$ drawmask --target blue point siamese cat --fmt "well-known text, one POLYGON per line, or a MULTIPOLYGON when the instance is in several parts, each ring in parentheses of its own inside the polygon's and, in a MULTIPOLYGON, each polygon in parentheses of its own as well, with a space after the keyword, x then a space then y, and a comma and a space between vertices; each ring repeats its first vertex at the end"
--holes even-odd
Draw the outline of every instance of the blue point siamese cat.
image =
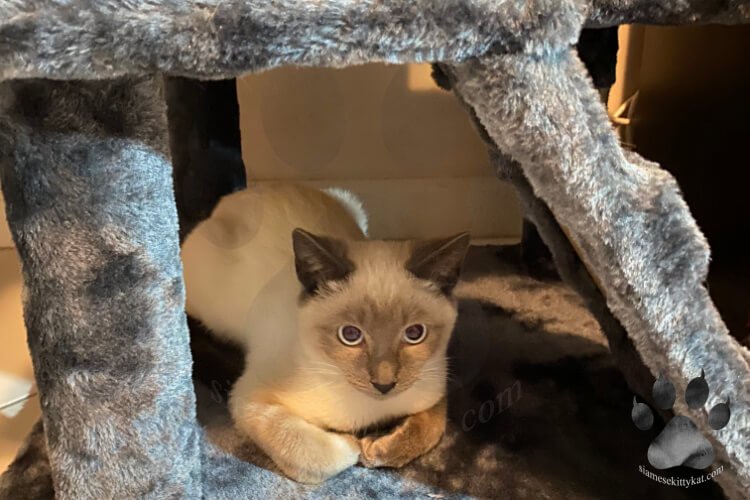
POLYGON ((359 462, 369 467, 400 467, 432 449, 445 431, 446 409, 447 347, 458 310, 452 295, 469 242, 468 234, 430 241, 378 241, 366 239, 367 219, 359 201, 346 191, 332 189, 325 191, 289 184, 267 184, 223 197, 209 219, 197 226, 184 243, 182 253, 187 296, 186 311, 210 329, 216 336, 239 343, 246 351, 246 369, 230 392, 229 409, 236 428, 260 447, 286 475, 300 482, 318 483, 359 462), (397 418, 403 419, 386 435, 356 438, 357 431, 397 418))

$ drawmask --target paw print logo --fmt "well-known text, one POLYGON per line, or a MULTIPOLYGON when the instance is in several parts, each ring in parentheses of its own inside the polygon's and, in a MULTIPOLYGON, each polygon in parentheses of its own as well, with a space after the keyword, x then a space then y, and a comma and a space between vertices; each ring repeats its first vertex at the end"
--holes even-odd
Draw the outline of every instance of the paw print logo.
MULTIPOLYGON (((656 469, 666 469, 678 466, 684 466, 696 469, 704 469, 714 462, 714 451, 711 444, 702 434, 695 423, 687 416, 678 415, 673 417, 661 432, 650 444, 647 455, 649 463, 656 469)), ((683 396, 689 408, 694 410, 702 407, 707 401, 709 394, 709 388, 702 369, 701 376, 690 381, 683 396)), ((662 375, 653 385, 652 394, 655 404, 661 409, 671 409, 675 401, 676 392, 672 383, 662 375)), ((631 417, 637 428, 643 431, 651 429, 654 421, 654 416, 650 406, 637 402, 634 396, 631 417)), ((728 402, 716 404, 708 413, 708 422, 711 427, 716 430, 722 429, 728 424, 730 417, 730 407, 728 402)))

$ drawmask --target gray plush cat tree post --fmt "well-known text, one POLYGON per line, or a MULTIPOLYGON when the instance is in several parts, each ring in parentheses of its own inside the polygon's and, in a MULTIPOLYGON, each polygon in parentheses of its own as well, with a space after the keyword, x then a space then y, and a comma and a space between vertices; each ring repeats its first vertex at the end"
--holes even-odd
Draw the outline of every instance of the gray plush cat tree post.
MULTIPOLYGON (((637 1, 623 0, 460 1, 394 0, 380 2, 312 1, 114 1, 0 0, 0 133, 0 171, 10 225, 23 263, 26 324, 44 418, 0 483, 0 498, 105 498, 267 498, 298 494, 274 475, 218 451, 206 441, 196 420, 179 259, 177 220, 173 197, 162 74, 218 79, 285 65, 337 67, 375 61, 395 63, 441 61, 458 96, 469 106, 493 143, 494 156, 517 187, 562 267, 572 243, 650 372, 665 372, 680 390, 704 368, 709 382, 721 388, 708 401, 732 400, 732 424, 719 432, 709 429, 705 416, 697 423, 713 442, 728 470, 718 478, 728 495, 739 499, 750 487, 750 355, 729 336, 703 285, 710 253, 670 174, 619 147, 600 101, 572 48, 582 28, 627 23, 750 22, 750 7, 746 1, 637 1)), ((373 490, 386 497, 401 491, 396 479, 362 472, 357 480, 334 482, 319 495, 357 496, 373 490)))

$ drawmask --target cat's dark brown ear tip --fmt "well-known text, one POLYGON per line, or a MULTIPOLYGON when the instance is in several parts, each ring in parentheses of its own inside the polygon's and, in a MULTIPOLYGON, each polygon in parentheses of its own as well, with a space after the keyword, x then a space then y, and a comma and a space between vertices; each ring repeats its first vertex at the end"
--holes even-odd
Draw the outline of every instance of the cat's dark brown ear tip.
POLYGON ((468 248, 471 238, 470 233, 468 231, 457 234, 453 239, 457 244, 464 245, 468 248))
POLYGON ((311 239, 311 235, 302 229, 300 228, 295 228, 292 232, 291 237, 292 241, 292 245, 295 251, 296 251, 302 243, 306 240, 311 239))
POLYGON ((406 269, 419 278, 431 281, 446 295, 450 295, 458 281, 461 268, 470 244, 470 236, 468 232, 463 232, 450 237, 418 243, 406 265, 406 269))
POLYGON ((341 242, 333 238, 315 235, 300 228, 295 228, 292 232, 292 243, 295 260, 295 267, 298 278, 308 293, 313 293, 325 282, 345 279, 354 269, 354 264, 346 257, 346 246, 341 242))
POLYGON ((295 251, 300 250, 311 244, 317 246, 321 245, 318 242, 320 238, 314 234, 307 231, 301 228, 297 227, 292 232, 292 241, 293 247, 295 251))
POLYGON ((456 243, 462 250, 465 258, 470 246, 471 240, 471 236, 469 232, 463 232, 456 236, 456 243))
POLYGON ((319 253, 323 247, 323 243, 324 239, 297 226, 292 232, 292 245, 296 258, 305 260, 319 253))
POLYGON ((470 245, 471 237, 469 232, 463 232, 455 235, 455 236, 447 238, 445 246, 448 247, 453 248, 460 252, 466 253, 470 245))
POLYGON ((298 227, 293 229, 292 233, 292 237, 294 238, 303 237, 308 237, 313 236, 308 232, 301 228, 298 227))

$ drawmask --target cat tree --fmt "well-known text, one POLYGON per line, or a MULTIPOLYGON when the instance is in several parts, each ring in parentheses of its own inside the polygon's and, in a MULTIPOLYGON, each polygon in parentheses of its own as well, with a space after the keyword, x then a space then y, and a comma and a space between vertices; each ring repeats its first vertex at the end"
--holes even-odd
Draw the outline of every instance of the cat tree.
MULTIPOLYGON (((444 85, 450 86, 474 117, 501 174, 517 187, 524 205, 552 252, 561 275, 586 297, 610 338, 610 348, 635 389, 649 384, 637 366, 642 360, 652 374, 665 373, 681 391, 703 369, 714 390, 708 405, 730 398, 733 422, 721 431, 710 430, 704 413, 697 425, 709 436, 727 470, 717 479, 730 497, 741 498, 750 488, 750 354, 730 337, 704 287, 710 252, 670 174, 619 146, 601 102, 573 48, 582 29, 632 23, 750 23, 750 4, 744 1, 541 0, 537 1, 461 0, 446 2, 423 0, 353 1, 155 0, 145 2, 30 0, 0 0, 0 172, 10 226, 23 264, 26 326, 44 418, 0 483, 0 498, 117 498, 267 498, 291 495, 274 474, 251 466, 212 447, 197 424, 182 284, 163 75, 215 80, 287 65, 339 67, 376 61, 392 63, 439 61, 444 85)), ((363 471, 356 481, 334 481, 325 494, 352 498, 371 490, 388 497, 401 491, 394 477, 363 471)))

